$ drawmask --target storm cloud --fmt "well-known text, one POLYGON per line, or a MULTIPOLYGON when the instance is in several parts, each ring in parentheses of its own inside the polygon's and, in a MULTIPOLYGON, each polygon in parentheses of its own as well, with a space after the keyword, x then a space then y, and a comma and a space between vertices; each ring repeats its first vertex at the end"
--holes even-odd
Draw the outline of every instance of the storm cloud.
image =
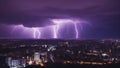
MULTIPOLYGON (((116 34, 120 34, 118 29, 120 29, 118 25, 120 25, 120 18, 119 20, 120 15, 120 11, 119 6, 120 8, 119 0, 0 0, 0 24, 9 24, 7 25, 14 24, 23 24, 24 26, 33 27, 40 27, 49 25, 53 25, 53 23, 48 19, 61 18, 79 18, 87 21, 93 25, 95 26, 91 27, 91 30, 90 30, 86 28, 86 32, 83 32, 85 35, 88 31, 89 33, 90 34, 84 37, 90 37, 91 39, 91 34, 95 36, 97 36, 106 31, 105 35, 106 34, 108 36, 107 32, 108 33, 113 31, 114 34, 114 31, 116 36, 117 36, 116 34), (96 31, 101 30, 98 32, 96 31)), ((113 35, 112 33, 111 35, 113 35)))
POLYGON ((90 19, 89 20, 93 18, 97 20, 98 19, 102 20, 101 19, 101 17, 115 16, 120 15, 119 4, 118 0, 1 0, 0 5, 1 3, 0 10, 0 21, 1 23, 12 24, 17 24, 32 25, 39 24, 39 26, 53 24, 50 22, 45 22, 50 18, 65 18, 74 17, 86 19, 90 19))

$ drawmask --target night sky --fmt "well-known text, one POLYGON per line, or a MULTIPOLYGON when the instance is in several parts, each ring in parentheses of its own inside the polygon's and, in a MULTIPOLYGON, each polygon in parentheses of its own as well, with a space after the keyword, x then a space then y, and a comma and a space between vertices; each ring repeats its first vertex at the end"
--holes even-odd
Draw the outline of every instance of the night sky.
MULTIPOLYGON (((32 38, 32 32, 28 31, 28 32, 23 30, 22 28, 13 27, 13 25, 15 26, 22 25, 27 28, 32 28, 36 27, 38 28, 42 28, 42 34, 40 39, 43 38, 47 39, 49 38, 53 38, 52 36, 52 26, 50 30, 48 27, 55 25, 54 23, 49 20, 52 19, 70 19, 72 18, 86 21, 89 24, 82 24, 82 29, 78 27, 79 33, 79 39, 112 39, 110 38, 116 39, 120 38, 120 0, 0 0, 0 38, 13 38, 17 39, 22 38, 32 38)), ((58 34, 60 35, 59 38, 75 38, 74 35, 75 35, 74 28, 71 24, 63 25, 63 27, 61 27, 58 34)))

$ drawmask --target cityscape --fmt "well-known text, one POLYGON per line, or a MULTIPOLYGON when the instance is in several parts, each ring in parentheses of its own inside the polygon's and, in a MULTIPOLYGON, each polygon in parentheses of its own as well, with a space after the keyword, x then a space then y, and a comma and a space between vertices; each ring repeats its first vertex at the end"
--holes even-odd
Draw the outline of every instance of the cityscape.
POLYGON ((0 0, 0 68, 120 68, 120 0, 0 0))
POLYGON ((73 38, 73 40, 51 39, 47 40, 43 39, 39 40, 27 39, 23 40, 13 39, 9 40, 7 39, 3 39, 5 40, 0 40, 0 47, 1 45, 0 52, 0 57, 1 57, 5 58, 1 60, 5 60, 1 62, 3 63, 4 62, 10 68, 23 68, 34 65, 34 66, 39 65, 37 66, 43 67, 48 66, 46 65, 54 63, 65 64, 70 64, 87 65, 105 65, 116 64, 120 63, 120 40, 109 39, 103 40, 74 40, 73 38))

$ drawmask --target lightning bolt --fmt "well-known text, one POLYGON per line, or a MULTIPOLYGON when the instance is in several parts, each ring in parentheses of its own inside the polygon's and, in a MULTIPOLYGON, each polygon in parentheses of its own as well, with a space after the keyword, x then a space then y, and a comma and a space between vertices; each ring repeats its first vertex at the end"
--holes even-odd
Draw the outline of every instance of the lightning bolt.
POLYGON ((54 25, 53 28, 53 38, 58 38, 58 35, 59 25, 54 25))
MULTIPOLYGON (((60 31, 62 27, 66 27, 63 25, 72 24, 73 24, 74 30, 75 33, 74 38, 78 39, 79 37, 79 32, 80 34, 79 30, 81 29, 82 31, 82 25, 83 27, 82 22, 84 24, 88 23, 87 24, 90 24, 85 21, 83 21, 78 19, 50 19, 52 23, 53 21, 54 25, 53 24, 51 28, 50 26, 50 30, 52 30, 52 35, 53 33, 52 37, 50 34, 51 38, 55 38, 56 39, 60 37, 59 35, 62 33, 59 34, 60 31)), ((10 26, 14 29, 10 32, 13 33, 14 31, 21 30, 22 30, 22 33, 29 34, 32 38, 36 39, 40 39, 42 36, 41 37, 42 33, 41 31, 44 31, 42 29, 46 28, 44 27, 25 27, 25 26, 21 24, 19 25, 12 25, 10 26)), ((47 30, 49 33, 49 30, 48 29, 44 29, 47 30)))
POLYGON ((27 31, 29 31, 30 33, 34 33, 32 34, 34 39, 39 39, 41 36, 40 28, 36 27, 31 27, 33 28, 27 27, 26 27, 23 25, 13 25, 13 30, 10 32, 12 33, 17 30, 19 29, 23 30, 23 32, 28 34, 27 31))
MULTIPOLYGON (((57 37, 58 31, 60 24, 71 24, 69 23, 75 24, 73 25, 75 29, 75 34, 76 32, 75 37, 77 40, 79 37, 79 33, 77 23, 81 23, 77 20, 67 19, 53 19, 52 22, 56 24, 54 27, 54 38, 59 38, 57 37)), ((80 27, 82 28, 81 25, 80 27)))
POLYGON ((76 39, 80 38, 79 37, 79 34, 77 26, 77 23, 74 23, 75 30, 76 34, 76 39))
POLYGON ((33 38, 35 39, 39 39, 41 35, 40 29, 38 28, 32 28, 33 30, 33 38))

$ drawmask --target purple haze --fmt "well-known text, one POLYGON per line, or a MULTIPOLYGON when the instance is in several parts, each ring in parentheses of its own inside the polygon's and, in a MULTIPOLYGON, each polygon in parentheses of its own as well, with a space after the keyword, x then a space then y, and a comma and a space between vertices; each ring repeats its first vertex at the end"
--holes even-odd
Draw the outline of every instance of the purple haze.
POLYGON ((22 38, 22 39, 27 38, 42 39, 47 39, 56 38, 54 39, 61 38, 66 39, 70 38, 75 39, 89 39, 93 38, 97 39, 110 38, 120 38, 120 26, 119 28, 120 22, 120 0, 0 0, 0 38, 13 38, 17 39, 22 38), (70 24, 70 20, 74 20, 75 19, 75 22, 70 24), (53 20, 57 20, 57 22, 53 22, 53 20), (76 21, 79 21, 80 23, 75 23, 76 21), (62 23, 59 22, 62 21, 62 23), (83 22, 84 20, 84 23, 82 23, 83 22))

